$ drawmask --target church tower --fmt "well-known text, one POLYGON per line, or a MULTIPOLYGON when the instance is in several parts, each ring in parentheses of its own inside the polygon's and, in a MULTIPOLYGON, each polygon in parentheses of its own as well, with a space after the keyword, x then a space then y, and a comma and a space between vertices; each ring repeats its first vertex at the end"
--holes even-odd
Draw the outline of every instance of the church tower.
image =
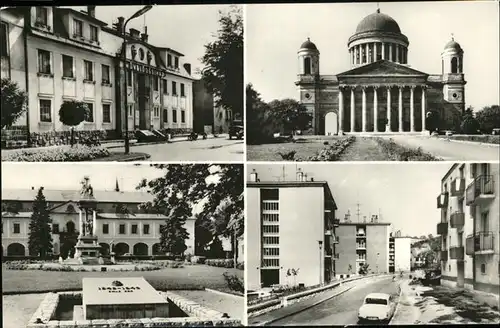
POLYGON ((441 55, 442 59, 442 70, 443 92, 443 97, 445 101, 459 105, 462 112, 465 110, 465 99, 464 90, 466 82, 464 78, 463 65, 463 50, 460 45, 453 38, 447 43, 441 55))

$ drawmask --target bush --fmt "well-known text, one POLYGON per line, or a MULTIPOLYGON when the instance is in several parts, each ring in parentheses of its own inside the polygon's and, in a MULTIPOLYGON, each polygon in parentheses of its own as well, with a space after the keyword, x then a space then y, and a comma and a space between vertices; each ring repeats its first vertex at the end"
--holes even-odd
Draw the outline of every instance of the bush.
POLYGON ((236 292, 240 293, 244 293, 244 285, 242 280, 236 275, 235 274, 231 275, 229 273, 225 272, 224 271, 223 276, 229 289, 236 292))
POLYGON ((2 152, 2 161, 27 162, 64 162, 85 161, 89 161, 94 159, 107 157, 110 156, 110 152, 105 147, 90 147, 82 145, 76 145, 72 148, 66 147, 61 147, 50 149, 25 149, 6 152, 2 152))
POLYGON ((234 260, 232 259, 207 259, 205 263, 210 266, 220 267, 227 268, 234 268, 234 260))
POLYGON ((355 141, 355 136, 350 136, 348 137, 337 140, 331 145, 322 150, 317 154, 310 157, 305 160, 312 161, 337 161, 342 153, 346 150, 349 145, 355 141))
POLYGON ((378 144, 387 155, 390 160, 401 161, 438 161, 439 159, 430 154, 424 152, 420 147, 416 149, 410 148, 405 147, 397 144, 391 139, 387 140, 380 138, 374 138, 378 144))

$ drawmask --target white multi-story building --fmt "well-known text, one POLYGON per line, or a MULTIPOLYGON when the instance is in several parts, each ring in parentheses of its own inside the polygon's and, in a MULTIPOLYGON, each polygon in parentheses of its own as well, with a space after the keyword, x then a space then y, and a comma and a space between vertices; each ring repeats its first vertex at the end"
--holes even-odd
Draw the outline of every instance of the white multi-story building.
POLYGON ((407 272, 411 270, 411 244, 412 238, 403 236, 394 236, 394 268, 396 272, 407 272))
POLYGON ((442 268, 441 284, 467 288, 499 295, 500 286, 499 241, 500 228, 499 215, 500 211, 499 192, 500 188, 499 179, 499 164, 480 163, 472 164, 454 164, 441 181, 441 192, 437 199, 437 207, 441 209, 441 219, 437 226, 437 232, 442 238, 441 264, 442 268))

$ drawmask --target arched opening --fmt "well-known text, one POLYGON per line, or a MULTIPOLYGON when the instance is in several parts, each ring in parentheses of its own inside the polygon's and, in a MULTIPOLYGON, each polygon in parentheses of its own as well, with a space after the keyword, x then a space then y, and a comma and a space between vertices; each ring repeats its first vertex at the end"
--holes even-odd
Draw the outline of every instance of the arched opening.
POLYGON ((146 244, 142 243, 138 243, 134 245, 133 252, 134 255, 148 255, 148 247, 146 244))
POLYGON ((25 256, 25 248, 22 244, 18 243, 11 243, 7 248, 7 256, 25 256))
POLYGON ((334 135, 338 133, 338 117, 337 113, 333 112, 330 112, 326 114, 325 119, 325 135, 334 135))
POLYGON ((304 59, 304 74, 311 74, 311 58, 307 57, 305 58, 304 59))
POLYGON ((99 244, 101 247, 100 251, 101 255, 105 255, 105 256, 110 254, 110 245, 106 243, 99 243, 99 244))
POLYGON ((163 254, 161 250, 161 245, 159 243, 155 243, 154 245, 153 243, 152 250, 152 254, 155 255, 163 255, 163 254))
POLYGON ((451 72, 454 73, 458 73, 458 61, 456 57, 453 57, 451 61, 451 72))
POLYGON ((75 224, 71 221, 70 221, 66 223, 66 231, 69 233, 74 233, 75 231, 75 224))
POLYGON ((116 243, 118 244, 114 245, 114 251, 118 256, 123 255, 127 253, 129 253, 129 245, 125 243, 116 243))

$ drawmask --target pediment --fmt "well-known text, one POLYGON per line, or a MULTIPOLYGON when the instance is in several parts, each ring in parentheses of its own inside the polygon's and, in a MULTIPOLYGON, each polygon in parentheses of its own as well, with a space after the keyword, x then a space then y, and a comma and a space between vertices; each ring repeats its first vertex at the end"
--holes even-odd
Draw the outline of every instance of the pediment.
POLYGON ((424 77, 428 76, 428 74, 411 68, 407 66, 385 60, 381 60, 376 62, 361 66, 339 74, 337 75, 338 77, 359 76, 420 76, 424 77))
POLYGON ((161 62, 157 60, 158 58, 156 49, 145 44, 141 42, 128 41, 127 44, 126 53, 127 59, 132 60, 135 62, 145 65, 153 66, 154 67, 163 68, 161 62))
POLYGON ((71 214, 80 212, 79 211, 79 206, 77 202, 72 201, 68 201, 63 203, 58 204, 52 208, 51 207, 51 212, 56 213, 66 213, 71 214))

